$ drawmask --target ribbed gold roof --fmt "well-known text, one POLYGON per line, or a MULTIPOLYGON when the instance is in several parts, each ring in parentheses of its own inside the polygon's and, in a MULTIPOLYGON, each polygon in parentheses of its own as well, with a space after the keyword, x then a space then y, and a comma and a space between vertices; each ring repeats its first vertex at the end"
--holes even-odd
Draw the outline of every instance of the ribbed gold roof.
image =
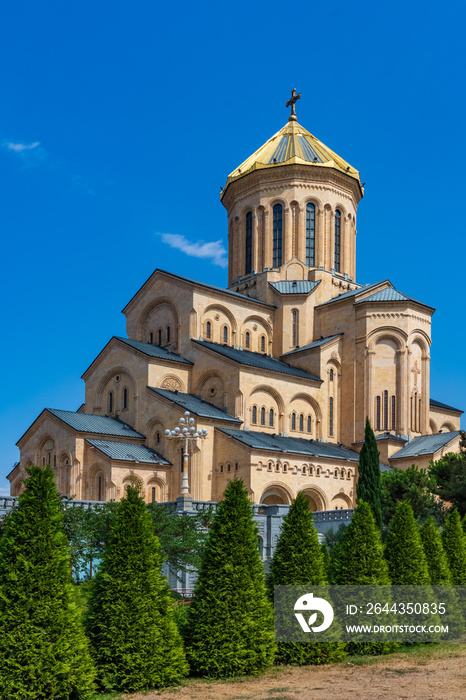
POLYGON ((225 187, 221 194, 221 198, 230 183, 246 175, 255 170, 293 164, 302 164, 312 167, 319 167, 334 168, 356 179, 360 184, 359 172, 294 120, 289 122, 229 175, 225 187))

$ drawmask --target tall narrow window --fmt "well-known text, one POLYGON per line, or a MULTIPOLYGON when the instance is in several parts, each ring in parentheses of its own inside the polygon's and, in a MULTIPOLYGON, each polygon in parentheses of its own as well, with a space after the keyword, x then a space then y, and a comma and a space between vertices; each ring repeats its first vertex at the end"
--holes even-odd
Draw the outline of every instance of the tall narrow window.
POLYGON ((152 487, 151 492, 151 501, 154 502, 156 501, 156 488, 154 487, 152 487))
POLYGON ((248 331, 246 331, 245 336, 245 346, 248 350, 250 347, 250 332, 248 331))
POLYGON ((418 401, 418 432, 421 432, 421 398, 419 398, 418 401))
POLYGON ((311 416, 308 416, 307 421, 307 432, 310 433, 312 432, 312 423, 311 416))
POLYGON ((329 376, 330 381, 333 382, 334 380, 334 370, 332 369, 330 369, 329 376))
POLYGON ((206 337, 207 339, 211 339, 211 323, 212 322, 208 321, 206 323, 206 337))
POLYGON ((280 204, 276 204, 273 208, 273 267, 278 267, 282 265, 282 207, 280 204))
POLYGON ((102 476, 99 476, 98 479, 98 501, 102 501, 102 476))
POLYGON ((266 350, 266 340, 264 335, 262 335, 261 338, 261 352, 265 352, 266 350))
POLYGON ((295 348, 298 344, 298 311, 293 309, 292 314, 292 344, 295 348))
POLYGON ((383 394, 383 399, 384 405, 383 409, 384 413, 384 430, 388 430, 388 392, 386 389, 383 394))
POLYGON ((162 331, 160 328, 158 331, 158 345, 161 346, 162 344, 162 331))
POLYGON ((124 409, 128 408, 128 389, 125 387, 123 391, 123 407, 124 409))
POLYGON ((171 327, 167 325, 166 334, 167 343, 170 343, 171 339, 171 327))
POLYGON ((226 343, 228 342, 228 327, 225 325, 223 328, 223 342, 226 343))
POLYGON ((262 406, 260 414, 260 419, 261 425, 263 425, 264 426, 266 421, 265 418, 266 414, 266 410, 264 406, 263 408, 262 406))
POLYGON ((54 455, 54 461, 53 459, 54 463, 54 468, 56 468, 56 455, 54 455))
POLYGON ((252 416, 251 420, 253 424, 257 424, 257 408, 258 407, 254 406, 252 408, 252 416))
POLYGON ((381 425, 381 397, 377 395, 376 400, 376 429, 380 431, 381 425))
POLYGON ((149 337, 149 341, 152 345, 153 343, 153 332, 150 332, 149 337))
POLYGON ((269 426, 272 427, 274 426, 274 411, 275 410, 271 409, 269 411, 269 426))
POLYGON ((309 202, 306 207, 306 264, 311 267, 315 266, 315 205, 309 202))
POLYGON ((334 431, 334 401, 333 397, 329 397, 329 435, 333 437, 334 431))
POLYGON ((112 413, 113 411, 113 392, 110 392, 109 395, 109 413, 112 413))
POLYGON ((292 430, 296 430, 296 413, 292 413, 291 420, 291 428, 292 430))
POLYGON ((341 212, 337 209, 335 212, 335 240, 334 263, 335 271, 340 273, 341 253, 341 212))
POLYGON ((299 429, 302 433, 304 430, 304 415, 302 414, 300 414, 299 421, 299 429))
POLYGON ((158 430, 156 433, 156 443, 159 444, 160 444, 161 438, 160 433, 158 430))
POLYGON ((252 212, 248 212, 246 215, 245 224, 246 224, 245 247, 245 274, 250 274, 252 270, 252 212))
POLYGON ((396 397, 392 395, 391 400, 391 429, 394 430, 396 429, 396 397))

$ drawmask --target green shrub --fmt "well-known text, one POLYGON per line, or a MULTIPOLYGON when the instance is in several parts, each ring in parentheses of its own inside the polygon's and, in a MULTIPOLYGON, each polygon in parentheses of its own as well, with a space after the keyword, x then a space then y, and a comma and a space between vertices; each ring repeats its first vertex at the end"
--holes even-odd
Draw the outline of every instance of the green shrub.
POLYGON ((451 575, 451 583, 457 586, 466 585, 466 538, 462 529, 461 524, 460 516, 457 509, 447 516, 442 533, 442 540, 444 549, 446 554, 451 575))
POLYGON ((427 563, 430 579, 432 585, 447 585, 451 583, 451 575, 449 570, 448 561, 442 543, 441 535, 434 522, 433 517, 424 523, 420 529, 420 535, 427 563))
POLYGON ((396 507, 395 513, 390 522, 385 547, 385 557, 388 563, 389 571, 389 576, 393 585, 407 586, 412 585, 428 585, 430 580, 427 562, 418 528, 411 505, 407 502, 399 502, 396 507))
POLYGON ((357 499, 365 501, 371 506, 377 526, 381 529, 382 523, 381 496, 380 457, 375 436, 368 418, 366 418, 364 443, 359 456, 359 463, 358 470, 359 474, 357 484, 357 499))

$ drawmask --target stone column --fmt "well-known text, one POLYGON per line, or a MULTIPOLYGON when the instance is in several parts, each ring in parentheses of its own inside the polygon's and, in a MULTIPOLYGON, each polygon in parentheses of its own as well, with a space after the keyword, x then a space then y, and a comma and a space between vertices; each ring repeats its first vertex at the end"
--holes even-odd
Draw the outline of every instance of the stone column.
POLYGON ((375 352, 367 349, 366 353, 365 374, 366 389, 364 407, 364 420, 367 415, 375 429, 374 414, 374 406, 373 385, 374 363, 375 352))
POLYGON ((299 207, 297 210, 297 239, 296 256, 302 261, 306 264, 306 219, 305 208, 299 207))
POLYGON ((267 209, 264 212, 264 224, 263 228, 264 232, 264 267, 272 267, 272 237, 271 218, 267 209))
POLYGON ((397 433, 402 434, 408 434, 409 430, 409 398, 410 388, 408 384, 408 355, 406 347, 396 352, 397 364, 397 415, 396 419, 397 433))
POLYGON ((282 241, 282 265, 292 259, 292 219, 291 214, 290 207, 285 207, 283 210, 283 218, 282 241))
POLYGON ((421 434, 428 434, 429 430, 430 406, 429 400, 430 398, 430 355, 423 355, 421 363, 422 370, 421 379, 421 405, 420 428, 421 434))
POLYGON ((258 271, 258 258, 259 240, 258 242, 259 235, 258 216, 255 210, 252 215, 252 270, 258 271))
MULTIPOLYGON (((325 213, 323 209, 319 208, 316 218, 316 266, 321 266, 325 267, 325 213)), ((303 237, 305 241, 305 225, 304 227, 304 232, 303 237)))

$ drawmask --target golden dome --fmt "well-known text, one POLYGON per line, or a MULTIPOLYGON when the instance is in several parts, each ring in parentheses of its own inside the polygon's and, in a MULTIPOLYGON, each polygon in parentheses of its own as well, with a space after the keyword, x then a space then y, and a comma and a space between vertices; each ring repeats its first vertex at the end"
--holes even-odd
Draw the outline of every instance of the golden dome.
POLYGON ((225 186, 221 193, 222 198, 229 184, 256 170, 292 164, 299 164, 311 167, 328 168, 333 168, 354 178, 360 183, 359 172, 309 132, 296 121, 290 120, 287 124, 229 175, 225 186))

